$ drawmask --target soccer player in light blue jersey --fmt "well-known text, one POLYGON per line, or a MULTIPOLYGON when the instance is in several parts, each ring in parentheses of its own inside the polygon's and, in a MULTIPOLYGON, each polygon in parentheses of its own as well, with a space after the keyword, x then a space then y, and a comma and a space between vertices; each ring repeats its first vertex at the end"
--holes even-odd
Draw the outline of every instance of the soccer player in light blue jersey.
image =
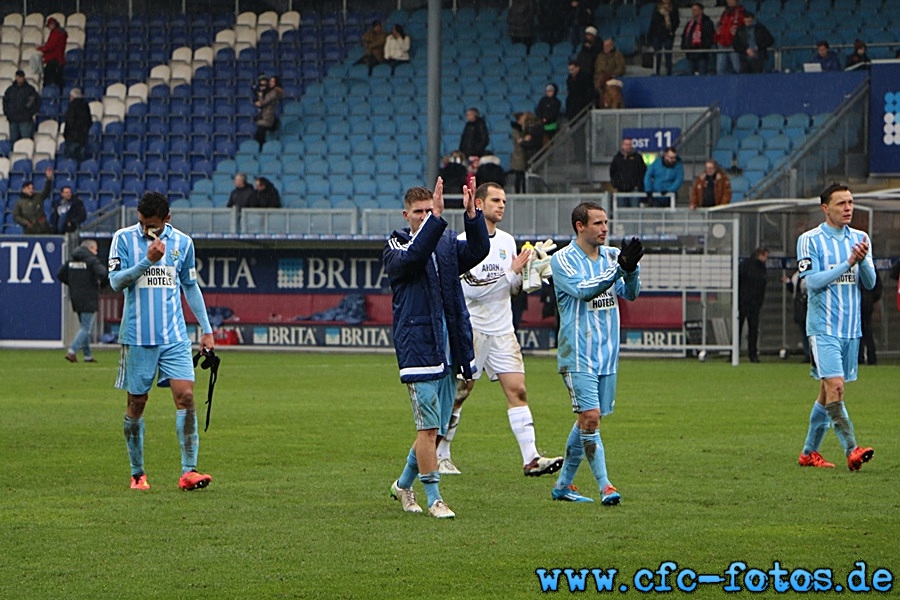
POLYGON ((586 458, 601 491, 602 505, 617 505, 622 498, 608 478, 604 450, 599 431, 600 420, 611 413, 614 407, 618 361, 620 320, 618 298, 635 300, 640 292, 639 261, 644 252, 640 239, 632 238, 621 250, 605 246, 609 229, 607 212, 596 203, 586 202, 576 206, 572 213, 572 222, 576 235, 574 242, 552 255, 551 265, 560 319, 558 342, 558 367, 570 396, 577 419, 568 437, 564 462, 551 496, 555 500, 590 503, 594 500, 580 494, 573 483, 579 464, 586 458))
POLYGON ((171 226, 168 200, 159 193, 147 192, 138 203, 138 224, 118 230, 113 237, 109 258, 109 280, 114 292, 124 292, 124 304, 119 339, 122 348, 116 387, 127 391, 127 405, 124 420, 124 433, 132 471, 131 488, 141 490, 150 488, 144 468, 143 446, 144 430, 143 412, 155 377, 159 387, 170 387, 176 407, 176 430, 181 449, 182 473, 178 487, 188 491, 207 487, 212 477, 196 471, 199 442, 198 426, 193 396, 194 369, 191 353, 191 341, 187 334, 181 299, 182 291, 201 328, 201 351, 213 350, 214 340, 203 297, 198 285, 193 242, 190 237, 171 226))
POLYGON ((833 182, 823 192, 820 199, 826 222, 800 236, 797 243, 798 269, 808 288, 807 332, 814 363, 811 375, 820 381, 819 392, 810 415, 808 435, 798 462, 802 466, 833 468, 834 464, 825 460, 818 450, 828 428, 832 425, 845 453, 849 470, 855 471, 872 458, 873 448, 857 446, 853 426, 843 401, 845 382, 856 381, 857 375, 859 340, 861 336, 861 285, 867 289, 874 288, 876 275, 868 234, 849 227, 853 214, 853 198, 848 186, 833 182))

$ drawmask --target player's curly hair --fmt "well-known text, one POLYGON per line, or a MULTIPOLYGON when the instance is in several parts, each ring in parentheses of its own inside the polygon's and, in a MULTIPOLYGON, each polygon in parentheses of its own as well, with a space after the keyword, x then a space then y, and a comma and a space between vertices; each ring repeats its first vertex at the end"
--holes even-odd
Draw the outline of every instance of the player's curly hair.
POLYGON ((164 220, 169 214, 170 208, 167 198, 161 193, 151 191, 144 194, 138 204, 137 209, 140 214, 147 218, 158 217, 164 220))

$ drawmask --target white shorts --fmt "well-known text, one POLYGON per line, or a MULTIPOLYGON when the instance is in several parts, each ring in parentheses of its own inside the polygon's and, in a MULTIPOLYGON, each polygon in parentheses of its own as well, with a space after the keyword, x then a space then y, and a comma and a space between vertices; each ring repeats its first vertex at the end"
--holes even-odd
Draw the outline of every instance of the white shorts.
POLYGON ((475 358, 475 368, 472 379, 479 379, 482 370, 488 375, 491 381, 497 381, 499 374, 510 373, 524 373, 524 364, 520 346, 515 333, 499 335, 488 335, 473 330, 473 338, 475 358))

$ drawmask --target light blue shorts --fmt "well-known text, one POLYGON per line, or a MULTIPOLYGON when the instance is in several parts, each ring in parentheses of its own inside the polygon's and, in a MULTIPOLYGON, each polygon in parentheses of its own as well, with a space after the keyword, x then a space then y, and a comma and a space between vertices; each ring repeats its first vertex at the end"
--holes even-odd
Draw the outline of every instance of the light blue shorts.
POLYGON ((610 414, 614 411, 617 374, 602 375, 580 372, 567 372, 562 374, 563 380, 570 396, 573 412, 578 413, 598 408, 602 417, 610 414))
POLYGON ((413 416, 417 431, 436 429, 441 437, 446 434, 452 413, 456 390, 456 379, 452 373, 440 379, 431 381, 407 383, 413 416))
POLYGON ((143 395, 150 391, 154 378, 158 377, 157 387, 169 387, 169 379, 194 381, 195 377, 191 351, 192 347, 190 340, 171 344, 155 346, 145 346, 123 345, 119 363, 116 387, 127 391, 133 395, 143 395))
POLYGON ((811 370, 811 376, 818 379, 842 377, 846 383, 857 380, 859 339, 847 339, 824 335, 814 335, 809 337, 810 350, 814 360, 814 365, 811 370))

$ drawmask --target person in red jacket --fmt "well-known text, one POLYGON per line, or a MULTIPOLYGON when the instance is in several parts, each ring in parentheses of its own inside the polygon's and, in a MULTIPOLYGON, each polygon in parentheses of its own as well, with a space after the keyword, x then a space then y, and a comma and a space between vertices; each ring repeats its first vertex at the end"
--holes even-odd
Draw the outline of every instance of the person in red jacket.
POLYGON ((43 53, 44 77, 44 85, 58 85, 60 92, 63 87, 63 67, 65 63, 65 56, 68 34, 54 17, 49 17, 46 24, 50 31, 46 43, 36 49, 43 53))
POLYGON ((729 72, 737 74, 741 72, 740 56, 732 49, 734 37, 738 27, 744 23, 744 8, 735 0, 726 0, 726 6, 717 24, 714 40, 718 49, 727 51, 721 51, 716 54, 716 74, 721 75, 729 72))

